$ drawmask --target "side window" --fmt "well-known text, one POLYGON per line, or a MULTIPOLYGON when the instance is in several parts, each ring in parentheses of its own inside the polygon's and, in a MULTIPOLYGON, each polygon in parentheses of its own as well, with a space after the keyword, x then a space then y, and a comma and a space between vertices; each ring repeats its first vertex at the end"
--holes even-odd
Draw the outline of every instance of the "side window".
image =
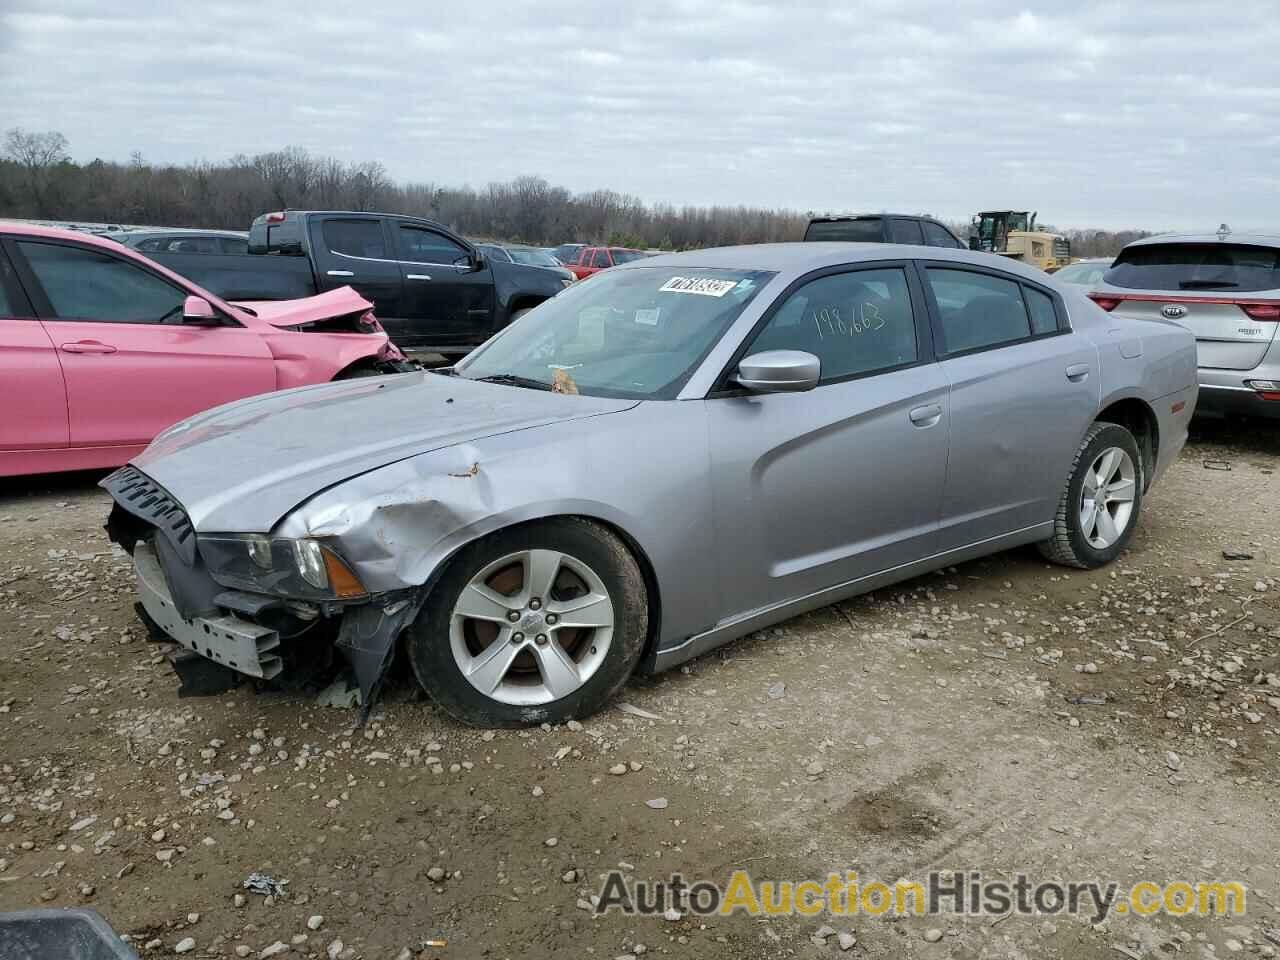
POLYGON ((387 259, 382 225, 380 221, 372 219, 328 219, 322 222, 322 235, 329 251, 336 254, 373 259, 387 259))
POLYGON ((956 249, 961 247, 957 240, 944 228, 939 224, 927 221, 922 224, 927 245, 932 246, 956 249))
POLYGON ((10 295, 9 289, 16 286, 17 281, 4 250, 0 250, 0 318, 6 318, 15 316, 16 309, 13 299, 10 295))
POLYGON ((468 254, 467 249, 444 235, 428 229, 402 225, 399 230, 402 259, 409 262, 451 264, 468 254))
POLYGON ((1058 329, 1058 320, 1052 299, 1044 293, 1033 288, 1024 286, 1023 291, 1030 314, 1032 333, 1038 335, 1054 332, 1058 329))
POLYGON ((137 243, 136 249, 142 252, 159 252, 164 250, 169 242, 167 238, 151 238, 137 243))
POLYGON ((817 278, 791 293, 750 346, 751 353, 769 350, 799 350, 814 354, 821 362, 821 383, 915 363, 918 357, 915 323, 906 276, 901 268, 856 271, 817 278))
POLYGON ((235 254, 248 255, 248 239, 225 237, 219 239, 222 254, 235 254))
POLYGON ((910 220, 890 219, 890 236, 891 242, 896 243, 919 245, 923 245, 923 239, 919 222, 910 220))
POLYGON ((940 313, 946 352, 952 354, 1026 339, 1032 333, 1018 283, 990 275, 960 270, 928 267, 926 274, 940 313))
POLYGON ((186 294, 183 290, 148 272, 138 265, 91 249, 30 241, 19 241, 18 245, 50 302, 57 319, 128 323, 159 323, 180 314, 186 294))
POLYGON ((187 253, 214 254, 221 253, 218 239, 209 237, 190 236, 173 239, 169 247, 170 251, 176 253, 187 253))

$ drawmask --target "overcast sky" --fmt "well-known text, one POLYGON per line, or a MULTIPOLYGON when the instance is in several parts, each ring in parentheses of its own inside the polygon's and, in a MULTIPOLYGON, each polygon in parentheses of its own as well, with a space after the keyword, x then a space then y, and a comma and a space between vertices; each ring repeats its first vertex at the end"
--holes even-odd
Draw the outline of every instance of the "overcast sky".
POLYGON ((152 161, 215 160, 293 145, 351 160, 381 160, 394 178, 461 186, 533 173, 576 191, 607 188, 672 203, 761 205, 836 212, 893 209, 963 219, 983 207, 1029 208, 1060 227, 1280 227, 1280 11, 1273 0, 1212 5, 1084 3, 1019 7, 963 0, 940 3, 666 0, 328 2, 81 2, 77 0, 0 0, 0 128, 56 129, 68 136, 75 159, 125 159, 136 149, 152 161))

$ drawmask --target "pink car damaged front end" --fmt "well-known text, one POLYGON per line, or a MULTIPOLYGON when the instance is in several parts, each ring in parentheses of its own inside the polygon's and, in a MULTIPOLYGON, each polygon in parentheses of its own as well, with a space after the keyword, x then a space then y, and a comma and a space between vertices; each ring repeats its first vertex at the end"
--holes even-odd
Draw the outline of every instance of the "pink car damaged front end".
POLYGON ((344 372, 403 372, 413 368, 407 358, 390 340, 373 313, 373 305, 349 286, 304 299, 284 301, 238 301, 231 305, 248 313, 273 328, 262 333, 276 361, 280 389, 337 379, 344 372), (328 376, 316 376, 317 364, 334 368, 328 376), (381 341, 371 352, 370 335, 381 341), (299 333, 313 334, 311 338, 298 338, 299 333), (325 335, 317 341, 316 334, 325 335))
POLYGON ((214 407, 277 390, 413 369, 372 314, 372 304, 349 287, 294 301, 232 304, 126 247, 85 234, 18 224, 0 224, 0 408, 11 414, 0 418, 0 476, 119 466, 138 453, 162 430, 214 407))

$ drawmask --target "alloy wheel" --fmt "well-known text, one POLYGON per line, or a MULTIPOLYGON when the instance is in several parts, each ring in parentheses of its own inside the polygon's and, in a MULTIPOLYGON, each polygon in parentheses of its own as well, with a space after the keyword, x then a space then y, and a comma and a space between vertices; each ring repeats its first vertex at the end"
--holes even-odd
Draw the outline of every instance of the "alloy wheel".
POLYGON ((450 646, 457 666, 469 683, 484 695, 502 703, 520 706, 544 704, 572 694, 591 678, 605 660, 613 636, 615 620, 613 604, 600 576, 581 560, 553 549, 528 549, 506 555, 481 568, 460 592, 450 619, 450 646))
POLYGON ((1101 452, 1086 472, 1081 490, 1079 513, 1081 531, 1087 542, 1096 549, 1107 549, 1121 538, 1132 517, 1137 478, 1136 466, 1130 455, 1120 447, 1109 447, 1101 452))

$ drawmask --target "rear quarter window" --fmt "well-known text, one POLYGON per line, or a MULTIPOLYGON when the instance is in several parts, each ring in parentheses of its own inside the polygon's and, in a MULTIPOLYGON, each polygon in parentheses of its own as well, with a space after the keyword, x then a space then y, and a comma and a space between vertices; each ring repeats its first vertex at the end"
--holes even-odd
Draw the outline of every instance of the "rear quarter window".
POLYGON ((1280 288, 1280 250, 1270 247, 1224 243, 1170 243, 1142 245, 1123 250, 1104 278, 1106 283, 1127 288, 1178 291, 1214 290, 1219 291, 1260 291, 1280 288))

